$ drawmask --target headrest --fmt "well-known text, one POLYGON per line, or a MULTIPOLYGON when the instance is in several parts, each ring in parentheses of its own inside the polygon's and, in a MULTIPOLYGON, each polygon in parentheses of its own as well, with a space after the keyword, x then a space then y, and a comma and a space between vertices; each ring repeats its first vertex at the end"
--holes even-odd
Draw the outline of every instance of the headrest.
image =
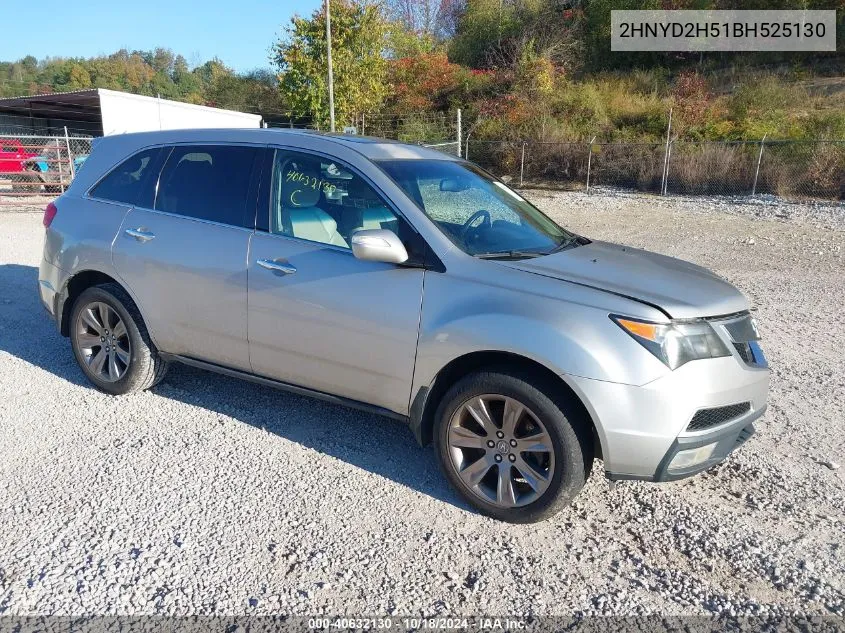
POLYGON ((174 174, 177 174, 180 179, 198 179, 210 175, 212 168, 211 164, 205 161, 183 160, 177 164, 174 174))
POLYGON ((284 208, 314 207, 319 200, 320 196, 320 179, 316 172, 308 170, 300 171, 291 166, 282 173, 281 203, 284 208))

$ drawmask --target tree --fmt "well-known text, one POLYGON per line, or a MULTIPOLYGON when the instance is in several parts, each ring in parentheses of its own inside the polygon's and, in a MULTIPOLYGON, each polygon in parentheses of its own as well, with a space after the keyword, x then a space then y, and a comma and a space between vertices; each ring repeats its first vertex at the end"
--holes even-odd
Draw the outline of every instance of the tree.
POLYGON ((423 38, 436 39, 445 39, 453 33, 454 27, 454 19, 457 5, 456 0, 385 0, 385 4, 389 17, 399 23, 410 32, 423 38))
POLYGON ((198 65, 192 70, 184 57, 164 48, 158 48, 149 51, 139 50, 135 51, 121 50, 109 55, 90 58, 49 58, 39 61, 31 55, 13 62, 0 61, 0 97, 79 90, 93 87, 119 90, 199 104, 212 104, 221 107, 262 114, 266 117, 279 114, 285 107, 274 72, 267 69, 238 74, 216 59, 198 65))
POLYGON ((449 43, 449 56, 452 61, 475 68, 496 69, 514 69, 527 53, 549 59, 555 66, 570 72, 580 66, 582 55, 581 49, 583 13, 577 0, 467 0, 457 18, 456 33, 449 43))
POLYGON ((91 87, 91 78, 89 73, 85 67, 82 64, 74 62, 69 67, 67 71, 67 78, 66 89, 72 91, 86 89, 91 87))
POLYGON ((457 90, 466 72, 463 68, 455 64, 450 63, 444 53, 430 53, 411 57, 407 57, 390 61, 390 78, 393 89, 390 99, 392 109, 399 113, 405 114, 422 111, 443 110, 448 108, 448 96, 457 90))
MULTIPOLYGON (((380 107, 388 92, 387 77, 387 63, 383 55, 388 45, 387 35, 388 25, 377 4, 358 4, 350 0, 331 0, 332 52, 334 79, 334 95, 336 118, 342 124, 353 121, 358 113, 372 111, 380 107)), ((310 116, 319 127, 327 127, 329 119, 327 76, 327 59, 325 10, 321 9, 314 12, 310 19, 294 16, 283 37, 272 47, 271 60, 278 70, 280 87, 287 100, 292 115, 304 117, 310 116)))
POLYGON ((424 56, 434 52, 438 47, 438 42, 431 34, 419 33, 410 29, 402 21, 394 21, 388 25, 388 43, 386 54, 389 59, 398 59, 424 56))

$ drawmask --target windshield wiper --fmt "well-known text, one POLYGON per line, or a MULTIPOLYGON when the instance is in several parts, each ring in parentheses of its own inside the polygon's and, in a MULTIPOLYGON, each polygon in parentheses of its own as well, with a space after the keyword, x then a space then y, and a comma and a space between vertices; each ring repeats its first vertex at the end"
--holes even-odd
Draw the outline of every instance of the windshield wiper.
POLYGON ((564 240, 550 251, 549 250, 549 254, 559 252, 573 246, 580 245, 585 245, 591 243, 590 239, 580 236, 576 235, 569 239, 564 240))
POLYGON ((548 254, 544 252, 512 250, 504 251, 473 254, 473 256, 480 259, 506 259, 529 258, 539 257, 548 254))

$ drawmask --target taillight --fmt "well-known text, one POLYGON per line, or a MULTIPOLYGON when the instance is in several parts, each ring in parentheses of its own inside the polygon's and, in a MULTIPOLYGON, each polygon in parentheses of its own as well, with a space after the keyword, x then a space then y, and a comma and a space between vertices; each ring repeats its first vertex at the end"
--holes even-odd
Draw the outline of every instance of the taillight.
POLYGON ((57 213, 57 206, 52 202, 45 207, 43 218, 43 223, 44 227, 49 227, 54 219, 57 213))

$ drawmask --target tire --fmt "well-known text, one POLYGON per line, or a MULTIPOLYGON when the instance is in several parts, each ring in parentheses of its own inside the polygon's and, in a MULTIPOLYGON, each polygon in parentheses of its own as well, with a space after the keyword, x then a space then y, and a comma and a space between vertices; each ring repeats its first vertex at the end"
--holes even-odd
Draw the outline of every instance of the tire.
POLYGON ((558 395, 561 390, 535 373, 498 368, 470 374, 459 381, 443 396, 435 415, 435 444, 441 468, 451 485, 474 507, 487 516, 511 523, 531 523, 549 518, 568 505, 581 490, 591 471, 594 456, 590 423, 580 405, 558 395), (473 488, 468 481, 489 467, 483 479, 473 488), (475 411, 490 414, 479 416, 486 422, 483 427, 467 405, 475 411), (486 421, 492 421, 496 426, 492 433, 478 433, 490 425, 486 421), (542 448, 539 452, 519 450, 528 448, 542 448), (466 442, 471 448, 454 446, 466 442), (515 414, 521 404, 524 410, 515 414), (479 397, 485 404, 479 407, 479 397), (506 474, 500 477, 502 466, 506 474), (507 417, 515 422, 507 424, 507 417))
POLYGON ((70 323, 70 335, 72 348, 77 361, 86 377, 100 390, 113 395, 120 395, 148 389, 164 379, 168 366, 160 356, 152 343, 138 308, 123 288, 114 282, 89 288, 82 292, 73 304, 70 323), (98 363, 99 355, 104 353, 105 360, 98 363))

